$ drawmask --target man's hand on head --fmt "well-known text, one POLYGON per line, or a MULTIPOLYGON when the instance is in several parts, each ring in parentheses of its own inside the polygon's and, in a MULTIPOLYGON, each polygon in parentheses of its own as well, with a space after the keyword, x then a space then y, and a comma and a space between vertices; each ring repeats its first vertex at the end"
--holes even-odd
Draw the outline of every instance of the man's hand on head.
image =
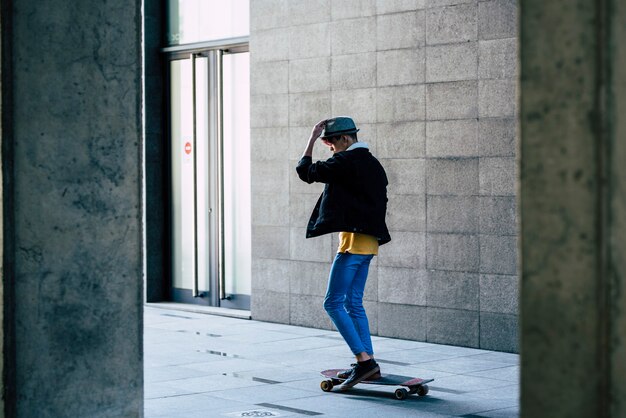
POLYGON ((321 134, 324 129, 327 120, 322 120, 315 125, 311 131, 311 135, 302 156, 305 157, 312 157, 314 144, 321 134))
POLYGON ((314 126, 312 130, 310 139, 312 140, 316 140, 321 134, 325 127, 326 121, 328 120, 324 119, 319 122, 314 126))

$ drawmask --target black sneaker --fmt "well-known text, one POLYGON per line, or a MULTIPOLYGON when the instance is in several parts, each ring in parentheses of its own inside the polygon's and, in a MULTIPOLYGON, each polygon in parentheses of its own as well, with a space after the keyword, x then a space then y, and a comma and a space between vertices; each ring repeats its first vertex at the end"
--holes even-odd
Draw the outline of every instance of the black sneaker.
MULTIPOLYGON (((351 363, 351 368, 338 373, 337 376, 340 379, 345 380, 343 379, 348 379, 354 370, 354 369, 357 365, 357 363, 353 363, 352 365, 351 363)), ((382 377, 380 373, 380 371, 379 371, 374 374, 367 379, 370 380, 376 380, 381 378, 382 377)))
POLYGON ((338 373, 337 376, 340 379, 348 379, 352 373, 357 364, 358 363, 354 363, 350 365, 352 367, 350 368, 338 373))
POLYGON ((380 366, 372 359, 362 363, 357 363, 348 379, 340 386, 340 390, 346 390, 354 386, 363 380, 367 380, 378 373, 380 375, 380 366))

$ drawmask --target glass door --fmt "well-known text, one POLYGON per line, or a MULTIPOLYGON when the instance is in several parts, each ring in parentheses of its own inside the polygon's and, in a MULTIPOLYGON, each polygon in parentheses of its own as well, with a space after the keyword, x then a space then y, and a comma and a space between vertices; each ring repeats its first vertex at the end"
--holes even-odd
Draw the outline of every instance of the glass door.
POLYGON ((250 114, 249 53, 223 55, 223 115, 224 139, 223 143, 224 205, 224 290, 229 295, 233 295, 230 301, 235 302, 237 297, 249 307, 251 288, 251 225, 250 114))
POLYGON ((250 302, 251 253, 250 129, 249 122, 249 53, 240 49, 235 53, 217 49, 198 51, 185 55, 178 54, 170 63, 171 224, 172 250, 171 295, 172 301, 249 310, 250 302))

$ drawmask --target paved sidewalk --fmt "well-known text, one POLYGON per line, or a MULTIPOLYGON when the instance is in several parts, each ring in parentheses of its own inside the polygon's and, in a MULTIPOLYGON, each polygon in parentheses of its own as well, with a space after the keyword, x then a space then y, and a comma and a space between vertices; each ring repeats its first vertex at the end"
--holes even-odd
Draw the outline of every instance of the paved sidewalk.
POLYGON ((519 355, 378 337, 373 337, 376 356, 383 373, 394 373, 425 378, 435 378, 426 397, 409 396, 405 401, 394 400, 393 393, 395 387, 358 385, 346 393, 324 393, 319 386, 322 379, 318 372, 323 369, 347 367, 354 359, 338 333, 330 331, 178 311, 145 306, 145 416, 149 418, 242 417, 303 417, 307 416, 377 418, 404 417, 518 417, 518 391, 519 355))

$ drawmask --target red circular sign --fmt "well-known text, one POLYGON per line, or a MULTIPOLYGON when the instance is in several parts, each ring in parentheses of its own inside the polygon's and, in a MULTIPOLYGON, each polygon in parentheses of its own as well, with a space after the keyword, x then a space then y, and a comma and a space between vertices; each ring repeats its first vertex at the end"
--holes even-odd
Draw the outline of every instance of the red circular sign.
POLYGON ((186 154, 190 154, 192 150, 192 147, 190 142, 186 142, 188 143, 185 143, 185 152, 186 154))

